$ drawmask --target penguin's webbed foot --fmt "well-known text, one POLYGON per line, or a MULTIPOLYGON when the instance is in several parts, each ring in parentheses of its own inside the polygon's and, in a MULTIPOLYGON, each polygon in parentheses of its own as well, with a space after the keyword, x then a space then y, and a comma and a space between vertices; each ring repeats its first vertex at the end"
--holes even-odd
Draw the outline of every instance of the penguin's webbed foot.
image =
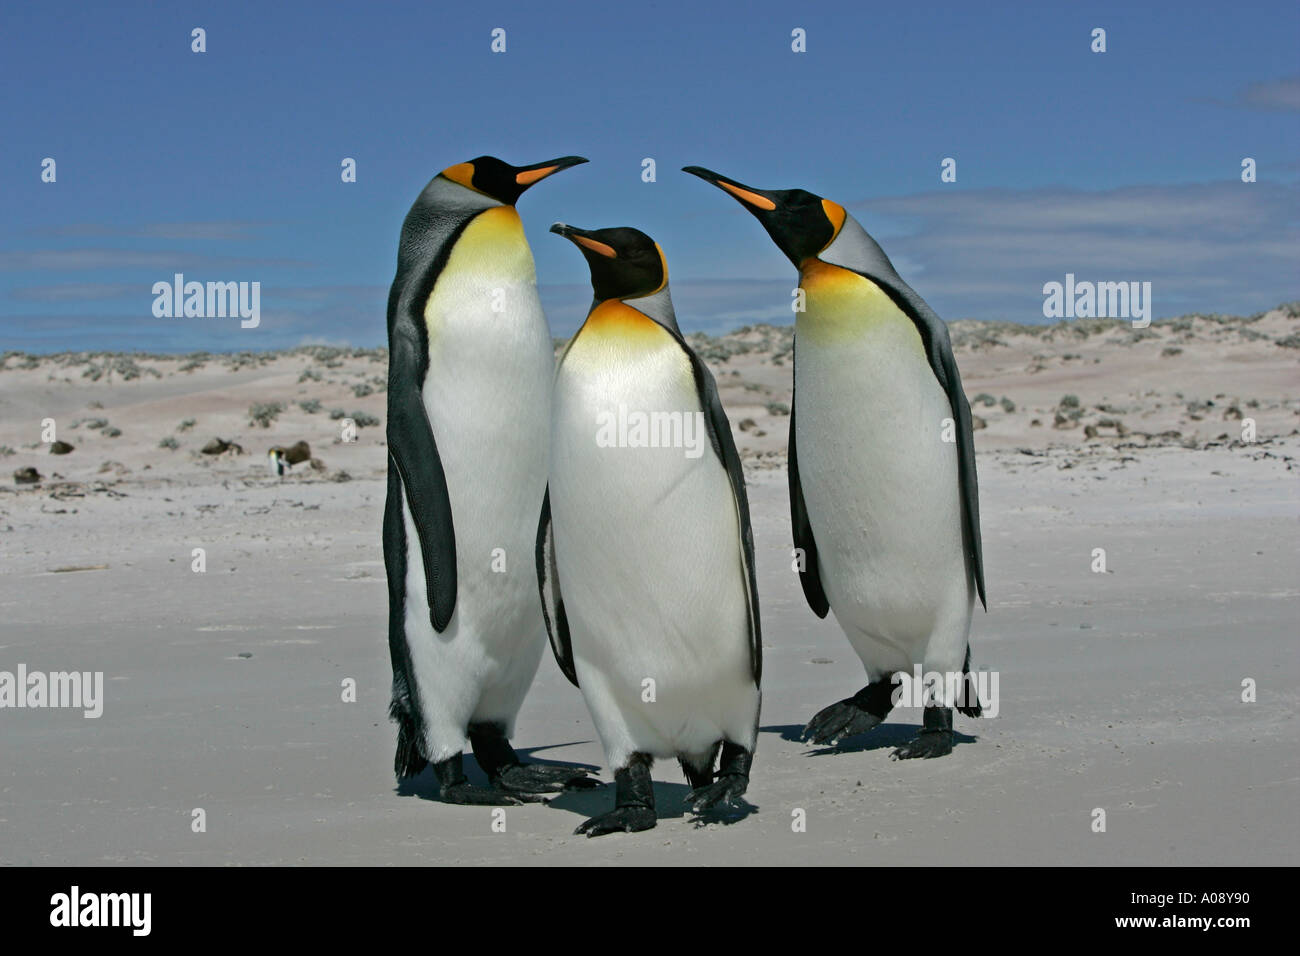
POLYGON ((653 759, 648 753, 634 752, 625 766, 615 770, 616 805, 614 810, 587 820, 576 828, 575 834, 591 837, 617 832, 637 832, 647 830, 656 826, 655 804, 650 769, 653 759))
POLYGON ((602 786, 601 782, 590 777, 587 770, 575 767, 541 763, 519 763, 502 770, 494 783, 505 791, 532 794, 594 789, 602 786))
POLYGON ((464 774, 461 754, 457 754, 434 764, 434 770, 439 782, 439 792, 443 801, 450 804, 476 806, 516 806, 528 802, 544 802, 544 798, 524 793, 511 793, 495 785, 484 788, 471 785, 464 774))
POLYGON ((893 759, 935 758, 949 754, 953 748, 953 736, 951 731, 923 731, 914 738, 894 750, 891 755, 893 759))
POLYGON ((882 722, 894 706, 894 677, 887 677, 868 684, 852 697, 840 701, 821 710, 806 726, 801 739, 820 745, 836 745, 844 738, 867 732, 882 722))
POLYGON ((592 818, 579 825, 574 832, 578 835, 585 834, 588 838, 617 832, 638 832, 656 827, 656 813, 652 807, 638 806, 617 807, 611 811, 592 818))
POLYGON ((516 806, 531 802, 545 802, 545 798, 537 794, 511 792, 493 787, 477 787, 464 782, 440 789, 440 794, 444 802, 456 805, 481 806, 516 806))
POLYGON ((507 741, 504 723, 487 721, 469 724, 468 733, 473 751, 481 769, 487 774, 493 786, 514 793, 557 793, 567 790, 588 789, 602 785, 598 781, 588 779, 588 772, 582 768, 537 762, 523 763, 507 741))
POLYGON ((711 810, 739 807, 739 798, 743 796, 747 790, 748 780, 747 776, 729 774, 705 786, 692 790, 686 798, 687 806, 695 813, 701 813, 711 810))
POLYGON ((949 754, 953 750, 952 709, 938 706, 927 706, 924 710, 922 730, 910 741, 894 750, 890 756, 894 759, 936 758, 949 754))
POLYGON ((803 732, 801 739, 820 745, 836 745, 844 738, 863 733, 872 729, 882 722, 882 718, 863 709, 851 698, 830 705, 822 710, 810 720, 803 732))
POLYGON ((719 771, 714 782, 694 788, 687 797, 687 805, 697 814, 716 809, 727 810, 747 810, 740 798, 746 793, 754 753, 748 748, 730 741, 724 741, 722 745, 719 771))

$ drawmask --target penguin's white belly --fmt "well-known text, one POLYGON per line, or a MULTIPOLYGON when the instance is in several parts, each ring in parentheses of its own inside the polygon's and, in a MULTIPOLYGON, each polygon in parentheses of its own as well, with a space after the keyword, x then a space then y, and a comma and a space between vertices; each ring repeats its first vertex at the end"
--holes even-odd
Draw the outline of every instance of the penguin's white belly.
POLYGON ((441 635, 430 627, 423 565, 408 503, 403 502, 408 548, 406 631, 430 743, 430 759, 440 760, 462 750, 467 722, 501 720, 509 732, 545 649, 545 626, 538 597, 533 556, 537 524, 546 485, 553 347, 535 286, 532 259, 513 209, 493 211, 471 224, 453 252, 425 307, 430 363, 421 393, 447 481, 455 534, 458 584, 455 612, 441 635))
POLYGON ((668 334, 657 326, 628 330, 591 328, 590 323, 565 357, 556 382, 550 492, 557 572, 567 614, 578 680, 612 767, 623 766, 633 751, 660 757, 703 754, 724 737, 751 748, 759 697, 751 672, 746 587, 736 507, 727 474, 708 440, 688 359, 668 334), (629 413, 678 412, 689 423, 703 453, 691 458, 682 447, 599 447, 598 415, 617 414, 621 403, 629 413))
POLYGON ((929 364, 914 324, 872 283, 855 276, 816 275, 809 282, 808 310, 798 318, 796 357, 796 437, 800 480, 817 548, 821 579, 831 607, 873 680, 920 663, 928 669, 961 671, 973 598, 963 547, 957 447, 951 425, 952 409, 929 364))

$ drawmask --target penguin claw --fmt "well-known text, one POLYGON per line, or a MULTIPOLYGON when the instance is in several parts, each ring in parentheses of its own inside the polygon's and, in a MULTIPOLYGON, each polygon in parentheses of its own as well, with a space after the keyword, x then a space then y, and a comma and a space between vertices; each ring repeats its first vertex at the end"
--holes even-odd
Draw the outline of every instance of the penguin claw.
POLYGON ((613 811, 586 820, 575 829, 575 835, 585 835, 591 837, 617 832, 638 832, 656 827, 656 814, 652 808, 638 806, 616 807, 613 811))
POLYGON ((700 813, 716 808, 731 808, 739 805, 739 798, 746 792, 748 782, 746 778, 735 775, 726 775, 713 783, 693 790, 687 795, 686 802, 692 812, 700 813))
POLYGON ((923 730, 912 740, 895 749, 891 755, 892 759, 934 758, 950 754, 953 748, 953 734, 951 730, 923 730))
POLYGON ((601 782, 588 776, 588 771, 579 768, 543 763, 515 764, 502 771, 493 784, 506 791, 523 794, 556 793, 565 791, 594 789, 602 786, 601 782))
POLYGON ((801 740, 820 745, 836 745, 844 738, 869 731, 882 722, 881 718, 864 710, 851 699, 845 699, 824 708, 809 721, 801 736, 801 740))
POLYGON ((511 793, 501 789, 476 787, 465 783, 442 789, 440 794, 444 802, 456 805, 481 806, 517 806, 529 802, 545 802, 544 798, 525 793, 511 793))

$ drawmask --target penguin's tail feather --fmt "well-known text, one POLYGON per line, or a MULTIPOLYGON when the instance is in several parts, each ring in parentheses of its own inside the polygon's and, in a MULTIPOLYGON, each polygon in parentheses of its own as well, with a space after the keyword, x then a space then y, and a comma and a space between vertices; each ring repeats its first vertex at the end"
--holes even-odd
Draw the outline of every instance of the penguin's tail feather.
POLYGON ((963 668, 963 684, 962 703, 957 706, 958 712, 967 717, 978 718, 983 715, 982 706, 979 696, 977 683, 970 673, 971 652, 968 644, 963 668))
POLYGON ((419 749, 419 734, 414 717, 401 704, 398 700, 394 699, 390 705, 389 717, 398 724, 397 744, 394 760, 394 772, 399 779, 419 775, 427 765, 427 761, 419 749))

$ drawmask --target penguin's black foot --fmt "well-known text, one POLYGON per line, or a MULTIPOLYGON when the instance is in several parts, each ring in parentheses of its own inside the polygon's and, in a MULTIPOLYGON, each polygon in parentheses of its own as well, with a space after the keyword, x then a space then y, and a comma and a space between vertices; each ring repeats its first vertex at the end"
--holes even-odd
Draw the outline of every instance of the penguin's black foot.
POLYGON ((544 802, 544 798, 526 793, 509 792, 495 785, 485 788, 470 785, 463 771, 462 754, 456 755, 434 764, 434 770, 439 783, 440 796, 444 802, 459 805, 482 806, 516 806, 528 802, 544 802))
POLYGON ((844 699, 821 710, 806 726, 801 739, 819 745, 836 745, 844 738, 867 732, 882 722, 894 705, 893 694, 895 685, 892 677, 870 683, 851 698, 844 699))
POLYGON ((893 759, 935 758, 949 754, 953 748, 952 709, 944 707, 926 707, 924 711, 923 728, 915 738, 894 750, 891 755, 893 759))
POLYGON ((695 813, 702 813, 710 810, 738 807, 740 799, 747 790, 748 778, 736 775, 727 775, 708 785, 692 790, 686 798, 687 806, 695 813))
POLYGON ((546 802, 544 797, 528 793, 515 793, 493 787, 475 787, 466 782, 439 789, 443 801, 449 804, 475 806, 516 806, 531 802, 546 802))
POLYGON ((532 794, 541 793, 558 793, 566 790, 589 789, 600 786, 599 781, 591 780, 584 769, 543 763, 522 763, 506 738, 504 725, 500 723, 483 722, 471 724, 467 731, 477 762, 495 787, 514 793, 532 794))
POLYGON ((749 749, 729 741, 723 741, 719 770, 716 780, 703 786, 696 786, 687 797, 687 803, 693 812, 700 813, 716 809, 733 809, 741 806, 740 799, 747 790, 753 755, 749 749))
POLYGON ((601 782, 590 777, 587 771, 580 768, 542 763, 520 763, 503 769, 494 783, 502 789, 511 792, 532 794, 594 789, 602 786, 601 782))
POLYGON ((587 820, 576 828, 575 834, 591 837, 618 832, 638 832, 656 827, 656 814, 653 808, 641 806, 624 806, 587 820))
POLYGON ((631 754, 626 766, 615 770, 616 805, 614 810, 590 819, 576 828, 575 834, 584 834, 591 837, 617 832, 636 832, 650 829, 656 826, 655 804, 650 770, 653 760, 648 754, 638 752, 631 754))
POLYGON ((869 731, 882 722, 881 718, 862 709, 851 698, 840 701, 821 710, 805 727, 801 739, 820 745, 834 745, 844 738, 869 731))
POLYGON ((950 731, 923 731, 910 741, 894 750, 891 755, 893 759, 935 758, 949 754, 953 748, 953 735, 950 731))

